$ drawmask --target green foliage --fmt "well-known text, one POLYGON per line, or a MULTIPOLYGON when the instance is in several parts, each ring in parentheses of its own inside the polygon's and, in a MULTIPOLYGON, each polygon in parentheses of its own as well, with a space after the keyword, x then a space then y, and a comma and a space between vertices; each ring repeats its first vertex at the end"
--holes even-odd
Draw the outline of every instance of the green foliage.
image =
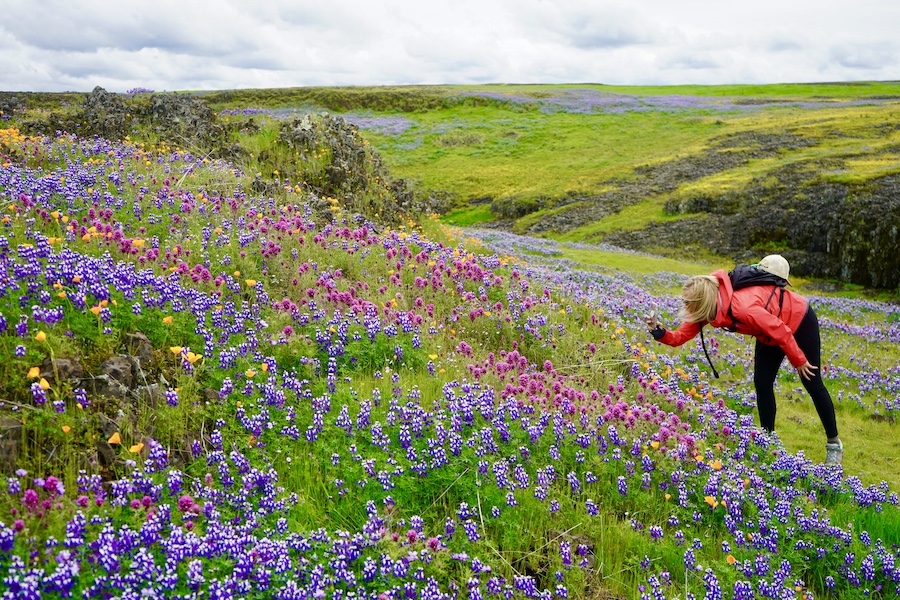
POLYGON ((491 221, 493 217, 489 204, 478 204, 445 213, 442 218, 445 223, 456 226, 465 227, 491 221))
MULTIPOLYGON (((380 486, 354 454, 379 457, 376 470, 414 469, 417 461, 404 451, 379 452, 370 432, 331 426, 342 405, 356 419, 365 400, 373 403, 371 418, 398 437, 390 406, 402 407, 418 395, 425 410, 446 405, 450 380, 496 395, 513 379, 490 372, 476 376, 470 365, 486 364, 489 356, 514 347, 533 365, 551 361, 565 380, 602 394, 620 384, 623 400, 646 391, 632 373, 634 363, 654 360, 647 338, 622 317, 567 298, 565 288, 530 291, 546 301, 534 312, 515 317, 502 311, 468 315, 462 295, 473 294, 472 307, 505 303, 516 285, 491 286, 480 299, 482 279, 461 280, 458 287, 437 292, 415 288, 418 265, 409 262, 400 271, 377 244, 372 252, 342 253, 313 242, 314 234, 283 236, 278 256, 242 255, 236 232, 227 228, 235 214, 210 210, 200 218, 172 228, 150 223, 144 237, 159 236, 161 250, 175 256, 146 268, 173 278, 178 262, 215 264, 223 283, 192 281, 197 290, 219 293, 239 310, 266 317, 260 331, 237 333, 226 344, 237 345, 255 335, 269 343, 256 346, 227 371, 236 391, 219 395, 226 372, 203 357, 187 369, 180 350, 205 348, 202 330, 218 319, 215 308, 198 320, 168 304, 133 312, 135 299, 111 290, 103 319, 89 309, 102 306, 99 294, 78 310, 68 298, 53 297, 47 306, 62 306, 64 319, 46 331, 47 339, 0 334, 0 352, 11 359, 0 363, 3 398, 30 408, 4 406, 4 414, 23 421, 23 463, 31 476, 59 473, 72 491, 80 468, 97 469, 76 457, 89 456, 105 438, 99 416, 123 413, 113 464, 104 471, 110 481, 129 472, 128 462, 145 460, 146 450, 135 447, 148 435, 164 445, 195 488, 220 486, 223 472, 238 480, 244 474, 226 463, 217 469, 186 454, 192 440, 208 446, 213 427, 228 441, 227 452, 245 457, 249 465, 279 473, 277 485, 298 495, 285 511, 257 517, 269 528, 285 517, 289 531, 334 530, 357 532, 366 520, 365 502, 372 501, 385 517, 387 534, 378 547, 401 557, 410 549, 391 539, 407 535, 409 518, 421 516, 428 532, 439 532, 465 501, 483 539, 468 544, 460 530, 435 557, 434 570, 444 580, 463 581, 471 572, 448 554, 462 550, 479 554, 503 578, 527 573, 552 589, 557 571, 569 571, 560 556, 560 543, 591 546, 590 567, 565 576, 572 597, 637 597, 648 568, 670 571, 683 595, 704 593, 703 573, 684 570, 684 547, 674 542, 679 523, 703 541, 696 554, 726 589, 740 574, 727 565, 725 507, 698 495, 732 448, 727 437, 713 434, 699 449, 704 460, 676 460, 652 447, 641 424, 627 433, 638 445, 581 453, 575 444, 563 444, 556 459, 555 510, 535 495, 490 484, 492 463, 484 473, 475 436, 492 422, 477 410, 465 428, 466 441, 447 466, 420 478, 402 477, 394 488, 380 486), (49 389, 50 396, 65 398, 65 412, 30 406, 28 370, 50 356, 81 355, 90 369, 120 351, 125 334, 141 331, 150 339, 158 365, 155 375, 177 391, 178 406, 161 401, 136 405, 109 399, 77 409, 70 389, 49 389), (361 324, 343 331, 327 323, 341 303, 316 297, 324 317, 302 326, 279 299, 298 300, 332 278, 335 292, 350 289, 349 283, 366 283, 380 308, 411 309, 418 294, 434 306, 433 333, 415 341, 411 332, 370 337, 361 324), (291 434, 290 426, 311 423, 312 402, 331 402, 327 426, 314 442, 302 428, 291 434), (685 507, 666 497, 662 485, 674 470, 682 470, 692 492, 685 507), (297 379, 283 411, 259 389, 288 375, 297 379), (629 494, 619 493, 619 480, 646 455, 654 465, 645 488, 631 478, 629 494), (568 472, 585 482, 588 470, 597 478, 577 490, 566 487, 568 472), (652 539, 644 529, 648 523, 664 523, 662 539, 652 539), (272 427, 256 429, 254 418, 272 412, 272 427), (396 292, 374 292, 391 277, 396 278, 396 292), (590 515, 586 500, 597 502, 599 515, 590 515), (469 357, 456 349, 463 341, 473 350, 469 357), (518 507, 507 507, 509 490, 518 507), (317 267, 298 273, 304 262, 317 267)), ((266 122, 256 133, 247 132, 248 176, 240 183, 267 189, 243 201, 241 217, 251 222, 292 210, 306 198, 292 186, 265 187, 285 178, 325 190, 324 167, 333 162, 334 150, 320 130, 310 143, 285 142, 284 130, 266 122)), ((683 276, 729 265, 561 245, 497 257, 494 274, 509 282, 514 268, 529 266, 522 255, 563 260, 606 273, 629 272, 635 287, 674 294, 683 276)), ((838 417, 847 451, 845 470, 867 484, 885 480, 893 490, 900 484, 900 448, 871 441, 892 439, 894 423, 871 419, 878 390, 832 390, 858 393, 860 402, 838 401, 838 417)), ((788 391, 798 383, 787 369, 779 381, 779 434, 787 451, 821 455, 821 432, 805 395, 788 391)), ((888 545, 900 543, 898 516, 848 502, 849 492, 818 498, 836 526, 865 530, 888 545)), ((862 347, 860 339, 831 329, 826 340, 834 366, 857 368, 855 357, 865 356, 865 368, 886 370, 900 362, 897 346, 881 341, 862 347)), ((427 247, 414 237, 423 234, 456 249, 451 268, 463 269, 478 243, 426 220, 420 229, 408 223, 399 231, 379 231, 406 240, 412 254, 427 247)), ((551 454, 552 436, 533 443, 526 427, 512 427, 495 462, 508 465, 551 454)), ((810 588, 824 596, 824 576, 839 567, 834 556, 816 563, 815 555, 784 550, 810 588)), ((498 158, 488 130, 474 134, 477 143, 446 143, 448 132, 434 131, 428 143, 435 153, 482 152, 488 164, 498 158)), ((743 383, 750 347, 727 336, 716 338, 722 356, 731 353, 721 388, 743 383)), ((28 522, 27 537, 37 553, 48 537, 65 531, 62 516, 76 510, 69 498, 64 509, 28 522)), ((654 197, 596 230, 637 227, 649 218, 662 219, 660 199, 654 197)), ((819 311, 822 317, 877 328, 898 318, 846 313, 837 305, 819 311)), ((214 203, 215 174, 202 172, 177 180, 182 194, 204 188, 206 203, 214 203)), ((122 506, 104 514, 89 505, 85 517, 103 514, 112 523, 141 529, 145 514, 122 506)), ((30 230, 52 231, 56 222, 12 222, 3 233, 16 243, 26 242, 30 230)), ((529 116, 502 104, 448 109, 473 119, 499 110, 511 120, 529 116)), ((776 481, 796 474, 771 468, 772 457, 763 451, 745 467, 776 481)), ((219 507, 225 519, 247 517, 260 507, 248 489, 247 501, 219 507)), ((444 215, 462 225, 485 219, 486 203, 444 215)), ((82 252, 101 256, 111 250, 98 239, 69 236, 82 252)), ((754 407, 730 389, 727 404, 742 414, 753 414, 754 407)), ((4 302, 4 317, 11 325, 20 321, 24 303, 4 302)), ((687 365, 684 347, 654 366, 687 365)), ((703 424, 692 409, 670 409, 694 428, 703 424)), ((147 156, 146 176, 162 183, 166 174, 147 156)), ((425 439, 413 436, 408 445, 421 458, 429 455, 425 439)), ((329 212, 338 224, 353 207, 347 201, 329 212)), ((755 560, 752 548, 734 550, 739 560, 755 560)), ((822 484, 808 477, 804 482, 811 497, 822 484)), ((683 370, 684 385, 672 393, 686 393, 694 383, 683 370)), ((685 141, 677 132, 662 141, 662 147, 685 141)), ((3 495, 0 511, 8 515, 14 502, 3 495)), ((384 190, 371 180, 353 191, 384 190)), ((207 575, 217 572, 215 560, 204 564, 207 575)), ((371 179, 374 161, 358 172, 371 179)), ((665 115, 649 115, 664 130, 665 115)), ((536 139, 524 156, 538 156, 536 139)), ((463 128, 449 139, 469 139, 463 128)), ((137 192, 125 192, 130 203, 138 203, 137 192)), ((571 115, 554 115, 563 126, 571 115)))

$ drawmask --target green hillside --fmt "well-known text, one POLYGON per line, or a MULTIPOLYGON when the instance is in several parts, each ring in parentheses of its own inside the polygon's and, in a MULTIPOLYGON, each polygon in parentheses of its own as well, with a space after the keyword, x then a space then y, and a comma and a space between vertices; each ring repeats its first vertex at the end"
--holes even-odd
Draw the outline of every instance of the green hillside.
POLYGON ((894 226, 900 219, 897 196, 900 167, 900 82, 862 82, 833 84, 631 87, 588 85, 505 85, 386 88, 311 88, 222 92, 205 96, 216 106, 260 106, 278 111, 331 109, 359 126, 394 175, 412 182, 419 195, 430 196, 447 223, 459 225, 490 221, 515 232, 564 240, 602 242, 677 256, 689 253, 743 261, 769 251, 781 251, 806 275, 895 290, 900 283, 900 269, 890 249, 900 243, 894 226))
MULTIPOLYGON (((703 245, 689 255, 669 246, 667 257, 599 244, 518 235, 500 227, 455 227, 447 221, 536 227, 566 219, 564 203, 540 206, 513 219, 519 199, 464 202, 396 176, 369 134, 391 139, 419 116, 499 111, 536 120, 582 118, 515 99, 467 95, 464 90, 296 90, 206 94, 111 94, 99 88, 81 99, 0 95, 0 469, 0 596, 14 598, 320 599, 371 600, 794 598, 887 599, 900 594, 900 447, 893 443, 900 404, 900 308, 844 283, 825 293, 821 279, 790 277, 820 316, 824 382, 832 394, 845 455, 842 465, 825 464, 825 432, 794 370, 783 366, 776 381, 778 412, 774 434, 757 427, 751 340, 724 330, 706 331, 709 360, 697 340, 675 349, 657 344, 643 318, 655 306, 667 328, 676 325, 684 277, 732 264, 703 245), (352 102, 404 102, 410 112, 369 113, 352 102), (291 99, 277 109, 237 103, 240 97, 291 99), (339 119, 323 111, 337 104, 358 111, 339 119), (204 99, 232 102, 213 111, 204 99), (429 213, 444 204, 443 221, 429 213)), ((762 162, 803 141, 795 135, 756 134, 716 141, 676 161, 649 163, 577 202, 593 211, 612 207, 623 222, 640 216, 633 199, 653 184, 666 194, 736 162, 732 154, 755 151, 762 162)), ((697 207, 716 198, 690 195, 676 199, 697 207)))

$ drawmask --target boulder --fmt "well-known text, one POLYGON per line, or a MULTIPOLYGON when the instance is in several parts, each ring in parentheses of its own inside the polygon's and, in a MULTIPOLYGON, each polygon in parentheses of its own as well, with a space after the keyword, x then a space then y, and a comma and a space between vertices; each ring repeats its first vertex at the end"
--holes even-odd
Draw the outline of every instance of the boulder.
POLYGON ((98 439, 95 445, 98 461, 102 468, 110 468, 114 466, 117 458, 116 450, 104 439, 98 439))
POLYGON ((153 352, 153 348, 152 344, 147 336, 140 332, 126 334, 124 338, 124 348, 128 354, 137 358, 140 368, 145 371, 156 366, 156 361, 153 352))
POLYGON ((121 399, 126 397, 129 393, 129 389, 116 379, 104 374, 99 376, 80 379, 80 386, 84 388, 89 396, 100 397, 104 396, 121 399))
POLYGON ((22 423, 20 420, 8 417, 4 417, 0 419, 0 472, 8 476, 12 475, 16 469, 22 438, 22 423))
POLYGON ((100 365, 100 371, 102 375, 106 376, 118 382, 127 388, 131 388, 134 378, 132 361, 127 356, 117 355, 109 358, 100 365))
POLYGON ((155 408, 164 402, 164 392, 159 384, 153 384, 136 387, 134 393, 138 400, 151 408, 155 408))
POLYGON ((71 382, 75 380, 81 379, 84 375, 83 367, 78 359, 68 358, 58 358, 52 359, 48 357, 42 362, 40 377, 47 379, 54 386, 66 382, 71 382), (60 381, 55 380, 58 373, 60 381))

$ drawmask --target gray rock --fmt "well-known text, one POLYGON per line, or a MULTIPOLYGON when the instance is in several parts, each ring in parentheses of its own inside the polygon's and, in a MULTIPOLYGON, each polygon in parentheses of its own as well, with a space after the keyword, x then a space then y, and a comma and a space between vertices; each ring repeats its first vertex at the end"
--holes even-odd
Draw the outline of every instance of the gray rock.
POLYGON ((140 332, 126 334, 124 338, 124 346, 127 353, 133 356, 137 359, 140 368, 145 371, 156 366, 156 361, 153 352, 153 346, 147 336, 140 332))
POLYGON ((114 420, 102 413, 98 413, 98 426, 101 434, 104 440, 108 439, 110 437, 116 432, 120 430, 119 424, 114 420))
POLYGON ((104 361, 100 366, 100 373, 118 382, 127 388, 132 387, 133 377, 133 365, 127 356, 113 356, 104 361))
POLYGON ((148 405, 149 407, 154 408, 158 407, 164 400, 164 392, 159 384, 153 383, 155 384, 146 385, 138 387, 134 390, 134 394, 139 401, 148 405))
POLYGON ((97 457, 101 467, 105 468, 109 468, 115 465, 117 457, 115 449, 105 440, 97 440, 95 445, 97 453, 97 457))
POLYGON ((80 384, 86 391, 89 396, 98 397, 104 396, 121 399, 128 396, 129 389, 116 379, 104 374, 99 376, 80 379, 80 384))
POLYGON ((21 445, 22 435, 22 424, 20 420, 8 417, 4 417, 0 419, 0 471, 6 475, 12 475, 17 467, 17 463, 21 445))
POLYGON ((84 375, 83 367, 78 359, 66 358, 60 358, 52 359, 48 357, 42 362, 40 377, 45 378, 53 387, 62 382, 68 382, 82 378, 84 375), (58 373, 60 381, 55 380, 58 373))
POLYGON ((207 387, 202 390, 202 395, 206 403, 211 404, 215 404, 220 402, 218 391, 209 387, 207 387))

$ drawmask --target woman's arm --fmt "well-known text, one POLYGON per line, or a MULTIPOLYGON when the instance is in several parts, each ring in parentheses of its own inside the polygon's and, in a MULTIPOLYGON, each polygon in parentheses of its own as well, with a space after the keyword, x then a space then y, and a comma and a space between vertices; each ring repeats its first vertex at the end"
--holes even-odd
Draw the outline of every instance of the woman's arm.
POLYGON ((697 336, 701 328, 701 324, 692 322, 684 322, 677 330, 673 331, 666 330, 660 327, 655 332, 651 332, 656 340, 670 346, 680 346, 697 336), (662 330, 662 335, 657 337, 659 330, 662 330))

